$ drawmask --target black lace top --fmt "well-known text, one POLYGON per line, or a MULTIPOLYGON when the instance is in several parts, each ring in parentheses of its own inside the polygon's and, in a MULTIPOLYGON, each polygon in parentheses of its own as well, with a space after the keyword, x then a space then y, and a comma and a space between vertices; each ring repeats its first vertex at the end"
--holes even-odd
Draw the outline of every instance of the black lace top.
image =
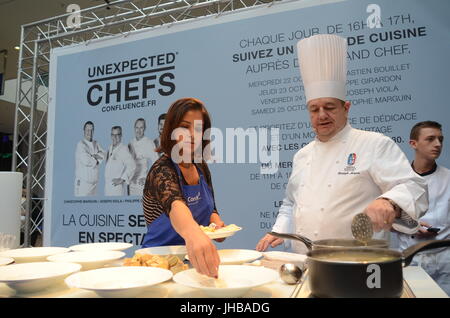
MULTIPOLYGON (((144 215, 147 225, 151 224, 155 220, 164 213, 169 214, 172 202, 176 200, 180 200, 186 203, 180 185, 183 184, 187 184, 185 180, 180 180, 176 170, 174 164, 167 155, 164 155, 154 163, 147 175, 143 195, 143 207, 144 215)), ((214 200, 214 193, 212 185, 211 176, 210 172, 206 164, 196 164, 197 168, 202 172, 212 192, 213 198, 214 200)), ((213 213, 217 213, 216 207, 214 201, 214 208, 213 213)))

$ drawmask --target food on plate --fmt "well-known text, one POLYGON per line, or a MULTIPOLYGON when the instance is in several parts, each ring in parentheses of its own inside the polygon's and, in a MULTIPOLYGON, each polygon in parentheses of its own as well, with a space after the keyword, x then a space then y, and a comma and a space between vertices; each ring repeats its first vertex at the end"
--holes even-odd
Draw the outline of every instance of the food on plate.
POLYGON ((213 278, 209 277, 199 281, 200 285, 204 287, 213 288, 226 288, 228 287, 226 281, 222 279, 218 278, 213 278))
POLYGON ((183 263, 179 258, 174 255, 161 255, 143 254, 137 253, 131 258, 125 258, 123 266, 138 266, 157 267, 170 270, 175 274, 181 271, 188 269, 188 265, 183 263))
POLYGON ((200 225, 200 228, 206 233, 207 233, 216 232, 214 233, 223 232, 236 231, 241 229, 240 227, 234 224, 231 224, 221 228, 217 229, 214 223, 210 223, 212 224, 209 226, 204 226, 200 225))

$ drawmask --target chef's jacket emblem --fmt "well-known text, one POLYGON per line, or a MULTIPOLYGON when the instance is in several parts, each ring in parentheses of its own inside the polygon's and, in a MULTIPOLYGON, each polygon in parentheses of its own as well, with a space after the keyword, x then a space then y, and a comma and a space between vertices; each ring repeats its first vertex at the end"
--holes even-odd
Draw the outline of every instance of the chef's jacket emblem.
POLYGON ((350 166, 354 165, 356 161, 356 155, 355 153, 351 153, 351 155, 350 153, 347 160, 347 164, 350 166))
POLYGON ((347 158, 347 166, 345 167, 343 172, 338 172, 338 174, 345 174, 343 175, 350 174, 359 174, 359 172, 356 172, 356 168, 357 169, 355 165, 357 156, 356 153, 350 153, 347 158))

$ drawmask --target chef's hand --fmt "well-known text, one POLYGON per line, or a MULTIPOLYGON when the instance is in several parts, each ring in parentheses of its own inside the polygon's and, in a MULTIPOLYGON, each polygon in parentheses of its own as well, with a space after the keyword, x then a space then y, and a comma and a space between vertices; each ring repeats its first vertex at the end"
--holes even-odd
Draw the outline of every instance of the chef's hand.
POLYGON ((120 178, 116 178, 112 180, 112 184, 115 186, 121 185, 121 184, 125 182, 125 180, 120 178))
POLYGON ((399 217, 398 213, 396 212, 394 207, 388 200, 379 198, 373 201, 368 205, 364 211, 370 218, 372 222, 374 231, 379 232, 382 230, 390 230, 394 221, 396 217, 399 217))
POLYGON ((220 259, 217 251, 215 246, 210 239, 202 230, 198 229, 195 233, 191 233, 185 241, 190 263, 191 263, 196 270, 200 273, 211 277, 218 278, 218 268, 220 263, 220 259))
POLYGON ((426 230, 432 226, 426 222, 422 221, 420 221, 420 225, 422 226, 414 236, 420 239, 429 239, 434 237, 439 233, 432 232, 428 232, 430 231, 426 230))
MULTIPOLYGON (((225 227, 225 224, 220 217, 218 213, 212 213, 210 219, 210 224, 212 223, 216 224, 216 227, 214 228, 219 229, 225 227)), ((217 239, 213 239, 218 242, 222 242, 226 239, 224 238, 219 238, 217 239)))
POLYGON ((102 156, 101 156, 98 154, 93 154, 92 157, 98 161, 102 160, 102 156))
POLYGON ((283 239, 279 238, 276 237, 270 234, 267 234, 257 243, 256 250, 261 252, 267 250, 267 249, 269 246, 269 245, 273 248, 283 243, 284 241, 283 239))

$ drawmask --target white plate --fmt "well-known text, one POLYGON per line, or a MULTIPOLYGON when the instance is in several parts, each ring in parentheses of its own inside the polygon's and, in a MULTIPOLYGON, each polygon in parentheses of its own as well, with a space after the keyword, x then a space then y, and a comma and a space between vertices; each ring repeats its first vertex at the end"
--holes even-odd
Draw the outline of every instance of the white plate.
MULTIPOLYGON (((223 249, 218 251, 219 256, 221 265, 237 265, 245 263, 251 262, 263 256, 262 253, 254 250, 240 249, 223 249)), ((186 259, 190 260, 189 259, 188 255, 186 255, 186 259)))
POLYGON ((0 257, 0 266, 6 265, 10 264, 14 262, 14 259, 9 257, 0 257))
POLYGON ((303 254, 292 253, 288 252, 276 251, 271 251, 269 252, 264 252, 264 258, 268 260, 286 262, 286 263, 303 264, 307 260, 307 256, 303 254))
POLYGON ((209 238, 214 239, 230 237, 231 236, 243 229, 240 227, 238 227, 234 229, 229 230, 231 229, 222 228, 218 229, 213 232, 204 232, 209 238))
POLYGON ((145 248, 139 249, 135 251, 135 254, 143 254, 162 255, 174 255, 183 260, 187 253, 187 250, 185 245, 173 245, 171 246, 161 246, 145 248))
POLYGON ((58 254, 65 253, 71 251, 67 248, 59 247, 32 247, 30 248, 22 248, 9 250, 0 252, 0 257, 10 257, 14 259, 16 263, 20 263, 39 262, 46 261, 47 257, 58 254))
POLYGON ((98 268, 102 267, 107 264, 119 259, 125 256, 125 252, 117 251, 100 250, 98 251, 92 251, 72 252, 61 254, 51 256, 47 258, 48 261, 55 262, 76 263, 82 265, 82 270, 89 270, 98 268))
POLYGON ((264 267, 241 265, 219 265, 219 277, 217 280, 198 273, 195 269, 191 269, 177 273, 173 278, 176 283, 203 291, 207 295, 211 297, 217 297, 221 298, 232 297, 239 297, 244 295, 253 288, 270 283, 279 278, 279 275, 277 271, 264 267))
POLYGON ((119 242, 104 242, 102 243, 90 243, 74 245, 69 247, 71 251, 90 251, 107 250, 120 251, 125 250, 133 246, 133 245, 129 243, 119 242))
POLYGON ((173 275, 171 271, 164 269, 152 267, 111 267, 87 271, 74 274, 65 279, 66 284, 70 287, 93 291, 101 297, 133 297, 143 292, 146 288, 166 281, 171 279, 173 275))
POLYGON ((0 267, 0 282, 5 283, 11 288, 21 293, 28 293, 37 291, 49 287, 49 286, 60 282, 69 275, 80 270, 82 265, 71 263, 36 262, 31 263, 17 264, 0 267))

